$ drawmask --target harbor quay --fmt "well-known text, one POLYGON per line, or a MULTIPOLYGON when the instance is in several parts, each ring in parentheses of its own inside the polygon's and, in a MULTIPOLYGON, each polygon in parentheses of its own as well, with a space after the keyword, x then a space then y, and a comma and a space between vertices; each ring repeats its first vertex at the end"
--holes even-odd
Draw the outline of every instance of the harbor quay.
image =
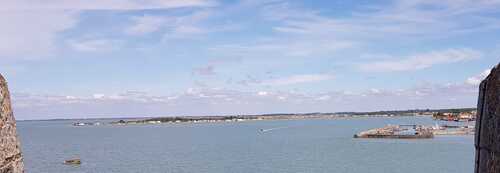
POLYGON ((437 135, 474 135, 474 131, 475 127, 474 126, 464 125, 455 126, 445 125, 441 125, 429 126, 410 124, 405 124, 403 125, 388 125, 384 127, 372 129, 355 134, 353 138, 381 138, 404 139, 427 139, 432 138, 437 135))

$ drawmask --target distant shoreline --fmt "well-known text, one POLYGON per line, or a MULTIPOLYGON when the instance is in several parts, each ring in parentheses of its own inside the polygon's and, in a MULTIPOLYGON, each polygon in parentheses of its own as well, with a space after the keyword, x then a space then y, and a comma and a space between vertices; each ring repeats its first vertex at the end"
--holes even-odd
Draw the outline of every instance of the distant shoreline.
POLYGON ((184 123, 212 123, 233 122, 256 121, 261 121, 284 120, 301 120, 324 119, 335 119, 358 118, 363 118, 386 117, 402 117, 425 116, 432 116, 431 114, 421 115, 356 115, 334 114, 308 115, 297 114, 291 115, 286 115, 278 114, 276 115, 253 115, 231 116, 199 116, 177 117, 162 117, 146 119, 134 120, 121 120, 109 123, 111 125, 134 125, 157 124, 161 124, 184 123))
MULTIPOLYGON (((257 121, 262 120, 294 120, 317 119, 329 119, 352 118, 375 117, 399 117, 422 116, 429 116, 435 118, 435 115, 439 115, 445 112, 450 114, 460 114, 463 112, 471 112, 476 110, 472 108, 466 108, 462 109, 429 110, 420 110, 398 111, 387 111, 367 112, 357 113, 359 112, 329 113, 317 113, 295 114, 274 114, 252 115, 242 115, 220 116, 185 116, 163 117, 132 119, 122 119, 108 123, 110 125, 133 125, 152 124, 175 123, 204 123, 227 122, 257 121)), ((100 123, 88 123, 76 122, 74 126, 81 126, 100 125, 100 123)))
POLYGON ((265 117, 274 116, 309 116, 328 115, 332 115, 351 116, 358 115, 362 116, 367 115, 381 115, 404 116, 413 116, 416 114, 421 114, 441 112, 462 112, 467 111, 476 110, 476 108, 450 108, 446 109, 422 109, 400 110, 379 111, 363 112, 342 112, 324 113, 320 112, 304 113, 275 113, 263 114, 231 115, 202 115, 192 116, 188 115, 176 116, 175 115, 169 116, 161 116, 125 117, 106 117, 100 118, 96 117, 86 118, 65 118, 43 119, 17 119, 16 121, 70 121, 75 121, 106 120, 135 120, 133 119, 139 120, 159 118, 178 117, 219 117, 242 116, 261 116, 265 117))

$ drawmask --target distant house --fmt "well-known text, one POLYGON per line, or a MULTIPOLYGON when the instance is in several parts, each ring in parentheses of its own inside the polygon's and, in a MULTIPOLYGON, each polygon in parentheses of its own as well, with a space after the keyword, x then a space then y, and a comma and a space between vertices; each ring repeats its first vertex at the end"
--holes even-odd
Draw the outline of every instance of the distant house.
POLYGON ((476 115, 476 111, 473 111, 469 112, 461 112, 458 116, 459 119, 462 120, 475 120, 476 115))
POLYGON ((433 118, 435 119, 447 121, 471 121, 475 120, 476 116, 476 111, 468 111, 464 112, 448 112, 440 113, 440 112, 433 114, 433 118))

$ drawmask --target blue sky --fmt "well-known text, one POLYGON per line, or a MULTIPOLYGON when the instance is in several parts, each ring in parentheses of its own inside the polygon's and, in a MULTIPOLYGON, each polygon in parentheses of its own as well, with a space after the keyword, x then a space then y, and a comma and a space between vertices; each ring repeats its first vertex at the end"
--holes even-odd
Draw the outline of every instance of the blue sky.
POLYGON ((1 23, 0 30, 0 71, 9 81, 15 114, 18 119, 78 118, 103 117, 244 114, 287 112, 325 112, 428 108, 475 107, 478 83, 500 59, 500 0, 442 0, 438 1, 414 0, 348 1, 344 0, 316 1, 255 0, 249 1, 187 0, 51 0, 43 3, 31 0, 8 0, 0 2, 1 23))

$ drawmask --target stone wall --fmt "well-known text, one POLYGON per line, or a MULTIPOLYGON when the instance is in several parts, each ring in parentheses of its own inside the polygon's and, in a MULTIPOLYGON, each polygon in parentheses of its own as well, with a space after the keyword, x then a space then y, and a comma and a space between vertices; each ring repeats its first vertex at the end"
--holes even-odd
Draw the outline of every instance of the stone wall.
POLYGON ((493 69, 491 71, 490 75, 480 83, 478 102, 478 115, 476 123, 475 148, 476 149, 475 166, 475 173, 500 173, 500 68, 500 64, 493 69))
POLYGON ((7 83, 4 78, 0 75, 0 136, 0 173, 19 173, 24 172, 23 159, 21 153, 20 147, 20 143, 17 137, 16 130, 16 125, 12 110, 11 108, 10 95, 8 90, 7 83))

